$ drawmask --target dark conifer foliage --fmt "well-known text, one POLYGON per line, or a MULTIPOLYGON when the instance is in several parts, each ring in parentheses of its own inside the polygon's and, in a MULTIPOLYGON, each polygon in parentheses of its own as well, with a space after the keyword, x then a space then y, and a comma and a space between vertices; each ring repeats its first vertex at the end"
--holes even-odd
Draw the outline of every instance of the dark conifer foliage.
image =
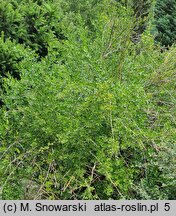
POLYGON ((40 58, 47 56, 48 52, 48 43, 52 40, 62 40, 66 38, 62 34, 61 29, 59 25, 59 21, 61 17, 61 12, 55 10, 58 6, 57 1, 30 1, 26 0, 22 1, 12 0, 8 0, 6 1, 0 0, 0 32, 3 31, 4 33, 5 39, 9 39, 14 40, 18 43, 24 44, 27 47, 31 47, 38 54, 40 58))
POLYGON ((172 45, 176 40, 176 1, 174 0, 158 0, 156 1, 155 12, 155 19, 154 23, 156 27, 156 33, 155 31, 156 38, 155 38, 157 42, 161 43, 162 46, 167 47, 172 45))

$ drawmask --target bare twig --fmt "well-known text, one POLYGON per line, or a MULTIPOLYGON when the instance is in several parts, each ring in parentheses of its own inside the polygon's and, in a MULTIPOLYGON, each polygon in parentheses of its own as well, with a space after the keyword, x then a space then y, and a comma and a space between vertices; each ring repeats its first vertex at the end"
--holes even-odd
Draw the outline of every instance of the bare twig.
POLYGON ((94 173, 97 163, 95 162, 93 167, 92 168, 90 180, 90 184, 91 184, 93 179, 94 173))

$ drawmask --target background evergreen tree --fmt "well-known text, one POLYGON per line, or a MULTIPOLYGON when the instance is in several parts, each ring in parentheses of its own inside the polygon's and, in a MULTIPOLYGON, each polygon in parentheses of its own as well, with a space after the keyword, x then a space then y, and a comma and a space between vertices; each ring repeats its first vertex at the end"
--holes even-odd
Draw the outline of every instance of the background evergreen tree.
POLYGON ((176 1, 174 0, 158 0, 156 1, 155 12, 155 19, 156 33, 155 31, 156 37, 156 41, 160 42, 161 44, 162 45, 166 47, 170 46, 175 42, 176 38, 176 1))

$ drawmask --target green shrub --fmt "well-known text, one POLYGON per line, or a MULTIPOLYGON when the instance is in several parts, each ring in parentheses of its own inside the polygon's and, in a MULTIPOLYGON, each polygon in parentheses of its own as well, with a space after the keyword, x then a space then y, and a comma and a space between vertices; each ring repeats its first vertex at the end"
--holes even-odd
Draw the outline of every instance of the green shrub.
POLYGON ((23 48, 25 47, 21 45, 16 43, 15 42, 8 39, 6 40, 4 40, 3 32, 2 31, 2 36, 0 39, 0 47, 1 51, 0 56, 0 76, 2 77, 6 77, 10 74, 13 77, 17 79, 21 78, 20 77, 20 72, 18 68, 18 64, 25 58, 30 58, 30 51, 32 55, 32 53, 30 50, 23 48))
MULTIPOLYGON (((18 67, 19 63, 26 58, 29 59, 35 58, 35 56, 30 49, 25 49, 23 45, 18 44, 14 41, 10 41, 9 39, 5 40, 4 36, 4 32, 2 32, 0 39, 0 51, 1 49, 0 58, 0 91, 2 95, 4 90, 5 90, 3 84, 3 78, 10 76, 14 77, 16 79, 20 79, 20 70, 18 67)), ((0 107, 3 103, 3 102, 0 97, 0 107)))

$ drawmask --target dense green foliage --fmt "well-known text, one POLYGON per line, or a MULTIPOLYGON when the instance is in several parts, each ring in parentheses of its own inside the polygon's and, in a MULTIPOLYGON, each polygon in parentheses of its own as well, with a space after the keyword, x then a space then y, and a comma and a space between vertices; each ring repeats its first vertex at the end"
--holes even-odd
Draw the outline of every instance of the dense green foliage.
POLYGON ((10 0, 1 2, 2 32, 0 43, 2 53, 0 57, 1 80, 1 99, 4 103, 0 110, 0 190, 2 199, 176 199, 175 145, 176 135, 176 83, 175 68, 176 49, 172 47, 169 51, 160 52, 160 47, 156 45, 149 26, 144 28, 139 42, 135 44, 131 38, 134 34, 138 17, 135 16, 134 8, 113 0, 94 0, 73 2, 69 0, 27 1, 10 0))

